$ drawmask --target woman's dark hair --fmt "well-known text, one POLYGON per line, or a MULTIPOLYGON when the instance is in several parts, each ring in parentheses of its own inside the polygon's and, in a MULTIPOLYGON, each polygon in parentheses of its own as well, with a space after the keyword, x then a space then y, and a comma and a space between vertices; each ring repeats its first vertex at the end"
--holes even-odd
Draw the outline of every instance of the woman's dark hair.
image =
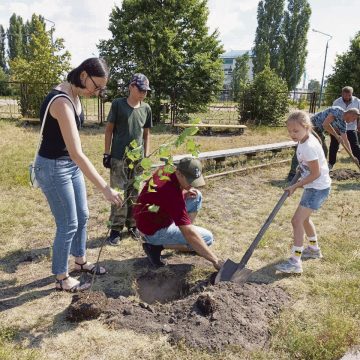
POLYGON ((82 88, 86 88, 81 82, 80 75, 84 70, 89 76, 100 77, 108 77, 109 72, 108 67, 104 59, 98 58, 89 58, 84 61, 77 67, 70 71, 67 77, 67 81, 77 87, 82 88))

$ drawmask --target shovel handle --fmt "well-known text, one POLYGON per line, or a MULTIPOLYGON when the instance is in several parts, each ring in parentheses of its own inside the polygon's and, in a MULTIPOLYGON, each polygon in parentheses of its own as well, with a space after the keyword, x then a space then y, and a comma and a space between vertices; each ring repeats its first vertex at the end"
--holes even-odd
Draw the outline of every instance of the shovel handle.
MULTIPOLYGON (((253 252, 262 238, 266 231, 278 212, 285 201, 289 195, 289 191, 284 191, 283 195, 281 197, 268 217, 266 221, 261 228, 256 237, 242 258, 239 264, 238 263, 238 268, 241 269, 245 267, 253 252)), ((298 169, 295 175, 290 183, 290 186, 294 184, 299 180, 300 176, 300 172, 298 169)))

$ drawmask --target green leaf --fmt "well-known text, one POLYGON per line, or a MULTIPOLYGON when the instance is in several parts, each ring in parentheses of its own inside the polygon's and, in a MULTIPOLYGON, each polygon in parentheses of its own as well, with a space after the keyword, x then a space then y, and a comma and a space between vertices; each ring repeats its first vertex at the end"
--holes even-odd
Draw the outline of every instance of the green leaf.
POLYGON ((148 158, 143 158, 141 162, 141 165, 143 169, 150 169, 152 165, 152 161, 148 158))
POLYGON ((160 208, 161 207, 153 204, 149 206, 148 207, 149 212, 156 213, 159 211, 160 208))
POLYGON ((134 149, 138 147, 138 144, 136 140, 134 139, 135 140, 131 141, 129 145, 131 149, 134 149))
POLYGON ((152 177, 149 182, 149 186, 153 187, 151 188, 155 188, 158 186, 154 183, 154 179, 152 177))
POLYGON ((161 176, 160 179, 160 180, 165 181, 163 180, 170 181, 170 177, 163 175, 165 176, 161 176))

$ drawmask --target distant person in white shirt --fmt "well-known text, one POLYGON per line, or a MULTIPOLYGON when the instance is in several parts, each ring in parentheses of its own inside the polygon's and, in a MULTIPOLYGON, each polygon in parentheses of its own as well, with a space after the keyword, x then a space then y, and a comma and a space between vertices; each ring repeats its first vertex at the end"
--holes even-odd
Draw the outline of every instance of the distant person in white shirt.
MULTIPOLYGON (((345 86, 342 90, 342 96, 337 99, 333 102, 333 106, 338 106, 345 110, 356 108, 360 110, 360 99, 354 96, 353 95, 353 88, 349 86, 345 86)), ((353 155, 360 161, 360 150, 358 133, 359 129, 359 119, 354 121, 346 124, 346 132, 348 140, 350 144, 353 155)), ((329 167, 332 168, 336 162, 337 153, 339 148, 339 143, 335 137, 331 133, 330 135, 329 160, 329 167)))

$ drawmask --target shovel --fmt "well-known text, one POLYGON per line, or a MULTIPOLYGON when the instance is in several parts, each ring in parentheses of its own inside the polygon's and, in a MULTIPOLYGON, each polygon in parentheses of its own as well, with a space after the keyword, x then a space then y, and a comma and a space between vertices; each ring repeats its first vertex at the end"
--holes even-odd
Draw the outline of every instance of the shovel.
MULTIPOLYGON (((256 237, 242 258, 240 263, 236 263, 229 259, 226 260, 226 261, 219 271, 215 279, 215 285, 221 281, 230 281, 235 282, 240 284, 245 283, 248 278, 253 271, 245 267, 253 253, 266 231, 269 226, 282 206, 286 199, 289 195, 288 191, 284 191, 284 192, 260 230, 256 237)), ((295 175, 290 184, 290 186, 296 183, 300 177, 300 172, 301 171, 297 170, 295 175)))

